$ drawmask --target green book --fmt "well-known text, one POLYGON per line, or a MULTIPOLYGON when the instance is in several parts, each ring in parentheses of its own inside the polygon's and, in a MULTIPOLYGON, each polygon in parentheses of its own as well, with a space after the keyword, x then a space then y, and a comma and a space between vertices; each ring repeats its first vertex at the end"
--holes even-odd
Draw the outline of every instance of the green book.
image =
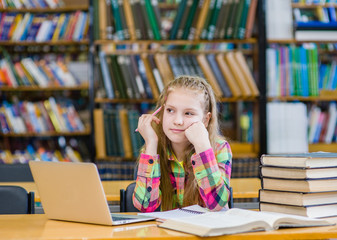
POLYGON ((318 82, 319 80, 319 72, 318 67, 319 69, 318 58, 318 50, 316 45, 315 48, 312 49, 312 66, 313 72, 313 96, 319 96, 318 82))
POLYGON ((213 9, 211 16, 210 22, 208 27, 207 38, 208 40, 212 40, 214 38, 214 34, 216 26, 217 21, 219 16, 219 14, 222 4, 222 0, 217 0, 213 9))
POLYGON ((124 40, 124 35, 123 31, 122 20, 120 14, 118 0, 111 0, 111 3, 112 11, 115 21, 115 28, 116 28, 115 32, 119 40, 124 40))
POLYGON ((140 0, 140 9, 142 16, 142 20, 145 30, 146 30, 148 39, 152 40, 153 38, 154 40, 154 33, 151 26, 149 17, 146 9, 146 5, 145 0, 140 0))
POLYGON ((134 157, 138 157, 139 154, 141 149, 144 144, 144 141, 142 137, 139 132, 135 132, 135 128, 136 130, 138 125, 138 120, 140 115, 138 111, 131 109, 133 110, 128 110, 128 117, 130 129, 130 133, 131 137, 133 154, 134 157))
POLYGON ((187 4, 187 0, 181 0, 181 1, 178 7, 177 13, 172 26, 169 38, 171 40, 175 40, 177 37, 178 30, 179 26, 181 23, 182 18, 187 4))
POLYGON ((232 31, 232 36, 231 34, 230 38, 237 38, 238 36, 238 34, 240 22, 243 16, 244 7, 246 0, 239 0, 238 6, 237 6, 235 15, 233 25, 232 23, 233 28, 232 31))
POLYGON ((127 89, 124 80, 123 82, 123 77, 121 73, 120 67, 117 61, 117 57, 116 55, 112 55, 111 57, 110 55, 112 69, 113 73, 113 78, 116 83, 120 98, 125 99, 127 99, 128 98, 126 90, 127 89))
POLYGON ((234 32, 234 38, 243 39, 244 39, 246 28, 247 19, 249 8, 250 8, 251 0, 244 0, 243 8, 242 13, 242 14, 238 28, 238 30, 234 32))
POLYGON ((208 29, 212 16, 213 11, 215 7, 216 1, 217 0, 211 0, 209 6, 209 7, 205 21, 201 32, 200 39, 206 39, 208 34, 208 29))
POLYGON ((150 0, 145 0, 145 5, 150 24, 151 27, 154 35, 154 39, 157 40, 161 40, 160 29, 159 23, 157 22, 155 13, 151 3, 150 0))
POLYGON ((230 5, 229 14, 226 25, 225 34, 224 38, 228 39, 232 38, 233 32, 233 30, 235 18, 237 14, 237 9, 239 5, 240 0, 232 0, 232 3, 230 5))

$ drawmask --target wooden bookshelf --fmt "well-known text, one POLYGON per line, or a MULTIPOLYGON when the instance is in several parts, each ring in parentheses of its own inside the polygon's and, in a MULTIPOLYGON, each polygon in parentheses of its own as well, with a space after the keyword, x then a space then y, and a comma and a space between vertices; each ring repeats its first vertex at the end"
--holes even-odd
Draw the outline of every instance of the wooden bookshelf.
POLYGON ((59 40, 55 41, 47 41, 43 42, 25 41, 0 41, 0 46, 15 46, 19 44, 19 45, 24 46, 36 46, 55 45, 89 45, 89 40, 71 41, 73 40, 59 40))
POLYGON ((316 143, 312 144, 309 144, 309 152, 316 152, 320 151, 327 152, 333 152, 337 153, 337 143, 328 143, 330 144, 324 143, 316 143))
POLYGON ((83 90, 88 91, 89 89, 88 83, 84 85, 67 87, 68 86, 52 86, 48 87, 30 86, 20 86, 16 87, 2 86, 0 87, 0 91, 9 92, 23 92, 28 91, 26 92, 33 91, 39 92, 42 91, 81 91, 83 90))
POLYGON ((231 149, 233 154, 233 158, 258 158, 259 156, 259 145, 254 143, 246 143, 234 142, 230 142, 231 149))
MULTIPOLYGON (((89 55, 90 37, 90 27, 84 28, 87 19, 90 18, 90 6, 88 0, 63 0, 64 5, 56 8, 31 8, 27 9, 23 8, 0 8, 0 13, 13 15, 15 17, 21 15, 26 17, 29 13, 33 23, 32 25, 22 24, 31 35, 17 32, 18 36, 10 35, 8 31, 1 29, 4 39, 34 39, 30 41, 1 40, 0 45, 2 48, 1 59, 5 59, 11 71, 20 71, 13 66, 24 58, 37 59, 45 59, 53 61, 61 61, 66 64, 65 56, 66 57, 71 55, 70 61, 76 61, 75 58, 79 61, 83 60, 84 54, 89 55), (83 18, 77 18, 71 22, 74 24, 66 24, 63 33, 67 33, 67 40, 46 41, 38 42, 36 40, 37 33, 40 26, 36 25, 35 17, 42 14, 47 17, 53 16, 53 21, 57 20, 58 31, 63 23, 59 18, 54 17, 62 14, 73 17, 79 11, 78 16, 83 14, 83 18), (46 58, 49 54, 54 54, 56 58, 46 58), (30 31, 33 24, 36 29, 36 31, 30 31), (72 40, 74 36, 78 39, 85 38, 82 40, 72 40), (88 38, 86 35, 86 29, 89 29, 88 38), (72 28, 67 29, 70 25, 72 28)), ((67 97, 79 102, 71 103, 78 115, 83 114, 83 118, 88 118, 89 106, 89 101, 88 93, 90 90, 89 83, 81 85, 73 86, 49 86, 45 87, 35 86, 20 86, 16 87, 6 86, 0 86, 1 95, 3 100, 7 100, 11 107, 24 101, 31 102, 32 105, 42 101, 46 101, 51 95, 56 98, 56 103, 59 104, 58 97, 67 97), (11 99, 17 99, 13 104, 11 99)), ((7 119, 9 126, 5 126, 4 131, 12 131, 9 133, 0 133, 1 143, 1 150, 12 152, 18 149, 22 150, 27 148, 27 144, 36 143, 43 145, 47 142, 51 148, 46 151, 54 151, 58 144, 56 138, 61 136, 68 137, 65 144, 70 147, 68 140, 73 139, 80 146, 84 145, 90 152, 89 138, 92 132, 89 122, 82 121, 85 127, 84 131, 58 131, 35 132, 15 133, 12 128, 13 119, 7 119), (16 143, 20 142, 20 146, 16 143)), ((15 79, 5 79, 5 83, 15 81, 19 84, 24 83, 28 85, 28 81, 20 81, 21 75, 16 73, 12 73, 15 79)), ((51 84, 50 78, 57 78, 66 79, 66 77, 54 76, 52 77, 44 72, 49 84, 51 84)), ((64 39, 64 35, 56 35, 55 31, 42 36, 57 36, 64 39)), ((18 30, 13 27, 14 18, 8 23, 13 31, 18 30)), ((82 151, 80 154, 82 159, 88 161, 90 156, 84 156, 82 151)), ((27 70, 27 75, 33 75, 27 70)), ((38 111, 37 104, 33 106, 38 111)), ((49 125, 47 129, 54 129, 49 125)), ((31 76, 35 80, 37 76, 31 76)), ((89 80, 89 75, 86 79, 80 80, 89 80)), ((38 121, 46 121, 42 118, 38 121)), ((22 112, 20 119, 24 116, 22 112)), ((87 68, 82 70, 87 72, 87 68)))
POLYGON ((292 3, 292 8, 313 9, 318 8, 316 7, 321 7, 325 8, 332 7, 337 8, 337 4, 335 3, 317 3, 313 4, 312 2, 312 4, 300 3, 292 3))
POLYGON ((0 8, 0 12, 17 12, 28 13, 26 12, 33 13, 52 13, 65 12, 84 11, 88 11, 89 7, 88 5, 71 5, 73 6, 68 6, 53 8, 29 8, 31 9, 25 8, 18 9, 16 8, 0 8))
POLYGON ((165 45, 189 45, 210 44, 228 43, 241 44, 254 44, 258 43, 256 38, 251 38, 249 39, 230 39, 208 40, 192 40, 194 41, 188 40, 95 40, 94 44, 97 45, 129 45, 133 44, 148 45, 154 44, 165 45))
POLYGON ((302 101, 307 102, 324 101, 336 101, 337 99, 337 95, 333 96, 327 96, 321 95, 323 96, 311 97, 294 96, 290 96, 272 97, 268 97, 268 101, 276 101, 274 100, 281 101, 285 101, 283 102, 292 101, 302 101))
POLYGON ((333 41, 316 40, 303 40, 289 39, 285 40, 277 39, 271 39, 267 40, 268 44, 294 44, 311 43, 336 43, 337 41, 337 40, 333 41))
POLYGON ((47 137, 66 136, 86 136, 91 134, 91 130, 89 129, 88 129, 84 131, 76 131, 72 132, 68 131, 62 132, 51 131, 39 133, 32 132, 30 133, 9 133, 3 134, 5 133, 0 133, 0 136, 7 137, 47 137))

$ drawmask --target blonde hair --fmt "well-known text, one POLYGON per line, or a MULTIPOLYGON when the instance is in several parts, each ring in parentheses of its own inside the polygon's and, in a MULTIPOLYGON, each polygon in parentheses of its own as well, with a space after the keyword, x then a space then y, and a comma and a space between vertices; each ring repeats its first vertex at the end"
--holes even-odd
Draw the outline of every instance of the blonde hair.
MULTIPOLYGON (((207 129, 209 134, 209 138, 212 148, 214 149, 216 143, 216 139, 220 136, 218 123, 216 99, 212 88, 205 79, 195 76, 182 75, 176 78, 165 87, 159 97, 157 104, 157 108, 164 105, 169 94, 176 89, 184 88, 183 89, 195 91, 204 95, 204 101, 202 104, 204 108, 204 114, 211 113, 211 117, 208 124, 207 129)), ((161 173, 160 188, 162 195, 162 210, 168 210, 173 208, 173 200, 174 190, 171 183, 170 176, 172 170, 167 153, 172 151, 170 140, 166 137, 162 127, 163 111, 159 111, 158 118, 161 119, 160 124, 152 124, 158 136, 159 141, 157 151, 160 157, 160 165, 161 173)), ((194 204, 201 203, 201 200, 198 188, 192 168, 190 158, 195 151, 194 147, 191 143, 185 151, 185 156, 183 160, 183 164, 187 178, 186 180, 189 184, 185 184, 183 206, 178 207, 188 206, 194 204)))

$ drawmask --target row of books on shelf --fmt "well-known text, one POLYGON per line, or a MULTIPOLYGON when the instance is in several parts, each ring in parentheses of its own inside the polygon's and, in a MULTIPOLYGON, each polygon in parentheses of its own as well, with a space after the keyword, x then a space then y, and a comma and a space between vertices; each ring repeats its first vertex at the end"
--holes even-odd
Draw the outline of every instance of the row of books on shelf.
POLYGON ((140 114, 138 110, 128 109, 123 108, 121 109, 95 109, 94 112, 96 154, 97 158, 103 158, 111 156, 114 157, 122 157, 130 159, 138 157, 140 149, 144 143, 143 139, 139 133, 134 131, 138 125, 138 121, 140 114))
POLYGON ((133 40, 140 39, 152 39, 157 40, 168 39, 172 40, 179 39, 187 39, 191 40, 204 39, 239 39, 250 38, 252 34, 257 4, 257 0, 237 0, 233 1, 211 0, 182 0, 174 11, 174 21, 164 17, 167 10, 160 8, 157 0, 143 0, 121 1, 113 0, 109 1, 102 0, 95 2, 95 17, 97 26, 96 39, 116 39, 120 40, 129 39, 133 40))
POLYGON ((99 56, 101 74, 108 99, 112 99, 127 98, 131 99, 152 98, 157 99, 160 93, 166 84, 177 76, 186 74, 202 76, 206 78, 213 88, 217 97, 255 97, 259 95, 259 91, 249 66, 242 52, 238 51, 231 51, 226 53, 214 54, 184 54, 176 55, 163 53, 134 55, 106 55, 104 51, 100 51, 99 56))
POLYGON ((25 9, 38 8, 54 8, 64 6, 64 2, 61 0, 37 0, 33 1, 29 0, 1 0, 0 3, 0 8, 7 9, 20 9, 27 8, 25 9))
MULTIPOLYGON (((316 3, 317 6, 311 8, 301 7, 301 6, 293 8, 291 0, 277 1, 279 0, 270 0, 266 2, 266 11, 267 39, 274 40, 287 40, 294 39, 298 41, 333 41, 337 39, 336 9, 333 5, 325 7, 318 6, 323 3, 316 3)), ((309 4, 313 4, 312 0, 309 4)))
POLYGON ((303 103, 268 102, 267 107, 267 136, 268 140, 267 144, 268 148, 268 152, 273 154, 278 153, 285 153, 308 152, 308 143, 324 143, 329 144, 333 142, 337 142, 337 114, 336 103, 334 102, 329 103, 325 108, 314 105, 309 108, 303 103), (296 115, 296 118, 292 117, 296 115))
POLYGON ((293 3, 308 4, 319 4, 317 5, 332 3, 337 3, 337 1, 335 0, 292 0, 293 3))
POLYGON ((69 87, 80 86, 84 84, 84 79, 79 79, 77 74, 79 71, 83 71, 86 69, 75 69, 76 67, 74 63, 69 64, 70 68, 69 70, 68 64, 61 60, 53 60, 49 61, 43 58, 41 59, 35 59, 29 57, 23 58, 19 61, 14 62, 10 59, 4 58, 0 59, 0 86, 16 87, 21 86, 38 86, 42 88, 45 87, 60 86, 69 87))
POLYGON ((135 178, 135 174, 134 174, 136 163, 133 161, 119 161, 115 160, 117 161, 97 161, 96 163, 100 177, 102 181, 121 180, 134 180, 135 178))
POLYGON ((334 60, 330 63, 326 64, 322 63, 318 58, 318 50, 316 44, 311 43, 309 44, 304 44, 300 46, 274 46, 267 49, 267 95, 271 97, 280 96, 318 96, 321 90, 335 90, 337 86, 336 62, 334 60))
POLYGON ((74 106, 71 102, 59 100, 57 102, 52 96, 50 98, 44 101, 33 102, 23 101, 12 103, 5 101, 2 102, 0 106, 0 123, 1 125, 0 132, 4 134, 13 133, 36 133, 59 132, 78 132, 85 131, 86 128, 79 116, 74 106))
POLYGON ((337 138, 337 109, 336 102, 330 102, 327 110, 324 110, 320 107, 316 105, 312 106, 309 112, 309 120, 308 118, 309 123, 308 142, 311 143, 319 143, 317 142, 327 143, 336 142, 337 138))
POLYGON ((63 150, 55 149, 51 150, 43 147, 35 148, 31 145, 29 145, 23 150, 17 150, 13 152, 9 150, 0 150, 0 164, 18 164, 16 163, 25 164, 31 161, 54 161, 75 162, 82 162, 83 160, 79 152, 74 149, 70 146, 66 146, 63 150))
POLYGON ((315 218, 320 218, 337 216, 337 153, 314 152, 312 153, 284 154, 276 155, 262 155, 261 160, 261 168, 262 188, 259 195, 261 211, 270 211, 305 216, 315 218))
POLYGON ((237 141, 245 143, 252 143, 255 141, 254 136, 254 118, 253 120, 254 112, 254 104, 256 103, 250 102, 238 102, 234 104, 227 102, 218 102, 217 107, 219 114, 219 128, 223 136, 225 136, 228 140, 237 141))
POLYGON ((89 20, 89 16, 87 12, 81 11, 77 11, 72 13, 56 13, 52 14, 38 13, 26 13, 4 12, 0 12, 0 41, 28 41, 35 42, 56 41, 61 40, 76 41, 83 40, 88 38, 89 20))

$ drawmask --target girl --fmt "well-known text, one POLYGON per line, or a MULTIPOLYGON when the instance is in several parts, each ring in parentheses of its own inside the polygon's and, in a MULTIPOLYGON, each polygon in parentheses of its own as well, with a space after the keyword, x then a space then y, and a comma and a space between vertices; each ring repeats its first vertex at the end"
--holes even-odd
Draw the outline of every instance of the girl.
POLYGON ((133 196, 134 206, 142 212, 151 212, 155 210, 161 205, 162 211, 197 204, 212 210, 219 210, 227 206, 229 195, 229 184, 231 172, 231 161, 232 155, 230 147, 227 141, 218 135, 218 126, 216 100, 211 87, 203 78, 191 76, 180 76, 168 84, 162 92, 157 103, 157 107, 162 107, 158 115, 144 114, 139 118, 138 130, 146 142, 139 158, 136 185, 133 196))

